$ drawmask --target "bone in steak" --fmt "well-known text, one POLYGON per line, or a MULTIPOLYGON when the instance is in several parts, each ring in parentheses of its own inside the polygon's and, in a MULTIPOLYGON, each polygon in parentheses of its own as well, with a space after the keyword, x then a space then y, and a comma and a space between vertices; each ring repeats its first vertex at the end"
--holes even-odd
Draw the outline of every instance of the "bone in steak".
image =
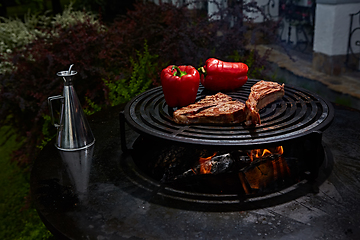
POLYGON ((176 123, 181 124, 234 124, 243 122, 247 125, 255 124, 260 124, 260 119, 259 110, 272 102, 284 96, 284 86, 273 82, 260 81, 251 88, 251 92, 248 99, 245 104, 237 100, 234 100, 229 96, 220 92, 214 95, 208 96, 201 100, 195 103, 177 110, 173 114, 173 118, 176 123))
POLYGON ((252 125, 261 124, 260 116, 258 111, 263 108, 269 104, 283 97, 285 93, 284 88, 284 84, 280 85, 279 83, 263 81, 263 80, 258 82, 251 87, 251 91, 247 101, 246 102, 246 120, 245 125, 252 125))
POLYGON ((245 104, 239 101, 233 101, 231 97, 220 92, 214 95, 208 96, 198 102, 182 108, 175 111, 173 115, 174 121, 179 124, 193 124, 197 123, 220 124, 229 124, 240 123, 245 121, 245 104))

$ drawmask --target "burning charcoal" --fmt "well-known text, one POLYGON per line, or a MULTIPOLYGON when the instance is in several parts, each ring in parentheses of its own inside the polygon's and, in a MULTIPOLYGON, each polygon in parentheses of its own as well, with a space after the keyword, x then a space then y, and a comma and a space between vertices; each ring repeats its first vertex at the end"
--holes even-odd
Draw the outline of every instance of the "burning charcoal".
POLYGON ((176 146, 171 146, 171 147, 163 151, 161 155, 157 159, 153 167, 153 173, 157 172, 162 175, 161 180, 163 182, 173 178, 178 175, 183 173, 185 170, 190 168, 195 160, 197 155, 194 155, 194 151, 190 149, 182 147, 176 146))
POLYGON ((160 182, 182 190, 209 193, 234 193, 247 195, 268 192, 283 186, 288 183, 290 178, 294 180, 298 179, 301 172, 297 159, 293 159, 290 157, 284 157, 284 151, 281 146, 266 149, 238 150, 229 151, 225 149, 215 152, 210 148, 201 148, 162 143, 151 141, 141 141, 135 153, 137 164, 142 171, 160 182))
POLYGON ((266 149, 254 149, 247 152, 247 154, 252 162, 258 159, 267 158, 276 159, 283 154, 283 148, 282 146, 278 146, 278 147, 266 149))
POLYGON ((229 172, 233 169, 232 168, 234 161, 230 153, 226 153, 218 156, 213 156, 206 158, 200 158, 199 163, 198 165, 197 165, 193 168, 187 170, 181 174, 177 176, 176 176, 171 180, 176 180, 182 178, 203 174, 215 174, 213 175, 229 172))
POLYGON ((249 166, 245 168, 240 170, 239 174, 239 178, 241 179, 243 187, 246 193, 249 194, 259 190, 270 189, 272 185, 277 184, 281 182, 287 178, 290 177, 291 173, 290 169, 287 164, 284 157, 279 157, 273 160, 273 156, 269 156, 268 158, 260 160, 255 161, 249 166))
POLYGON ((218 174, 226 172, 228 172, 231 168, 234 161, 231 156, 230 153, 228 153, 221 155, 212 157, 212 158, 198 165, 195 172, 198 174, 218 174))

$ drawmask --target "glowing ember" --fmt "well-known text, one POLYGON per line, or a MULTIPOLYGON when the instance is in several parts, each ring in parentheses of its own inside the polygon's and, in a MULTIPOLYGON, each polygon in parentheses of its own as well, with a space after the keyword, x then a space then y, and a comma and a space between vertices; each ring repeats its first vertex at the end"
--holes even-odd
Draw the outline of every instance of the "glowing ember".
POLYGON ((203 174, 207 174, 211 173, 212 164, 210 160, 216 155, 216 151, 212 156, 205 158, 201 158, 201 157, 199 158, 200 168, 200 173, 203 174))
POLYGON ((247 153, 250 158, 251 161, 253 161, 260 158, 265 158, 274 155, 282 155, 283 153, 283 148, 282 146, 278 146, 278 147, 266 149, 257 149, 251 150, 251 151, 247 153))
POLYGON ((286 178, 291 176, 290 169, 285 160, 281 155, 279 158, 269 161, 263 161, 254 166, 243 171, 239 171, 239 177, 243 188, 246 194, 251 194, 253 190, 265 189, 270 185, 277 181, 282 180, 286 178))

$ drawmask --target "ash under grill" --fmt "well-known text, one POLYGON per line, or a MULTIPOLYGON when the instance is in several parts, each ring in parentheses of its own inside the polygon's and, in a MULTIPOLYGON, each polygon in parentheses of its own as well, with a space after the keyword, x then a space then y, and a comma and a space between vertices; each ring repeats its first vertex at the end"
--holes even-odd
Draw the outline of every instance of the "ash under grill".
MULTIPOLYGON (((258 148, 270 145, 281 145, 288 140, 299 138, 318 131, 322 131, 328 127, 332 120, 334 115, 334 111, 332 105, 327 101, 316 95, 295 87, 285 86, 285 95, 282 99, 270 104, 260 111, 260 115, 262 124, 257 126, 247 127, 243 124, 227 126, 196 125, 184 126, 174 123, 172 119, 172 114, 175 109, 168 107, 164 98, 161 87, 155 88, 144 93, 138 96, 128 103, 121 118, 121 124, 124 124, 124 119, 136 131, 143 134, 179 143, 221 147, 236 147, 236 149, 241 149, 258 148)), ((258 80, 248 80, 248 82, 236 92, 224 92, 229 96, 240 101, 245 102, 249 95, 250 89, 258 80)), ((214 93, 208 92, 201 86, 198 92, 197 101, 206 96, 214 93)), ((125 139, 124 134, 121 138, 125 139)))

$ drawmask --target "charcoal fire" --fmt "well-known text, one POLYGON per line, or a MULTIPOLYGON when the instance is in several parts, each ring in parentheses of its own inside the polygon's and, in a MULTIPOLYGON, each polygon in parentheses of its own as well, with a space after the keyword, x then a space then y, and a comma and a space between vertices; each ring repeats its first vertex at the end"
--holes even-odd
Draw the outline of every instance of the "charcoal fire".
MULTIPOLYGON (((286 151, 282 146, 248 150, 222 150, 214 151, 208 148, 188 147, 173 145, 167 145, 155 146, 146 141, 146 145, 140 144, 142 151, 137 151, 137 164, 142 171, 161 183, 167 186, 186 191, 191 191, 203 193, 233 193, 244 195, 265 194, 290 185, 299 181, 302 167, 297 158, 285 155, 286 151)), ((288 149, 289 153, 293 152, 288 149)))
POLYGON ((243 188, 246 194, 249 194, 259 190, 263 190, 274 184, 279 184, 278 181, 282 181, 291 176, 291 172, 289 167, 287 163, 284 158, 281 156, 272 160, 259 161, 252 164, 248 167, 239 171, 239 177, 241 180, 243 188))
POLYGON ((200 166, 200 173, 203 174, 210 174, 212 169, 213 161, 211 161, 212 159, 216 154, 215 152, 212 156, 205 158, 201 158, 201 156, 199 160, 200 166))
POLYGON ((278 146, 278 147, 266 149, 256 149, 248 151, 247 155, 248 155, 251 161, 253 161, 260 158, 264 158, 269 157, 276 158, 282 155, 283 153, 283 148, 282 146, 278 146))
POLYGON ((195 167, 189 169, 171 179, 167 177, 168 182, 185 182, 190 179, 194 180, 195 176, 204 175, 222 175, 226 174, 237 173, 239 178, 241 191, 248 195, 260 191, 264 191, 268 188, 280 183, 285 179, 291 177, 291 171, 283 155, 283 146, 278 146, 278 147, 266 149, 257 149, 246 151, 236 151, 236 155, 235 152, 222 154, 214 153, 210 156, 206 157, 200 157, 195 167))
POLYGON ((181 178, 202 174, 211 174, 215 175, 225 173, 231 171, 232 168, 235 160, 233 158, 230 153, 214 156, 218 153, 214 153, 212 156, 204 158, 205 157, 200 157, 199 160, 198 164, 194 167, 186 171, 182 174, 175 177, 171 180, 176 180, 181 178))

